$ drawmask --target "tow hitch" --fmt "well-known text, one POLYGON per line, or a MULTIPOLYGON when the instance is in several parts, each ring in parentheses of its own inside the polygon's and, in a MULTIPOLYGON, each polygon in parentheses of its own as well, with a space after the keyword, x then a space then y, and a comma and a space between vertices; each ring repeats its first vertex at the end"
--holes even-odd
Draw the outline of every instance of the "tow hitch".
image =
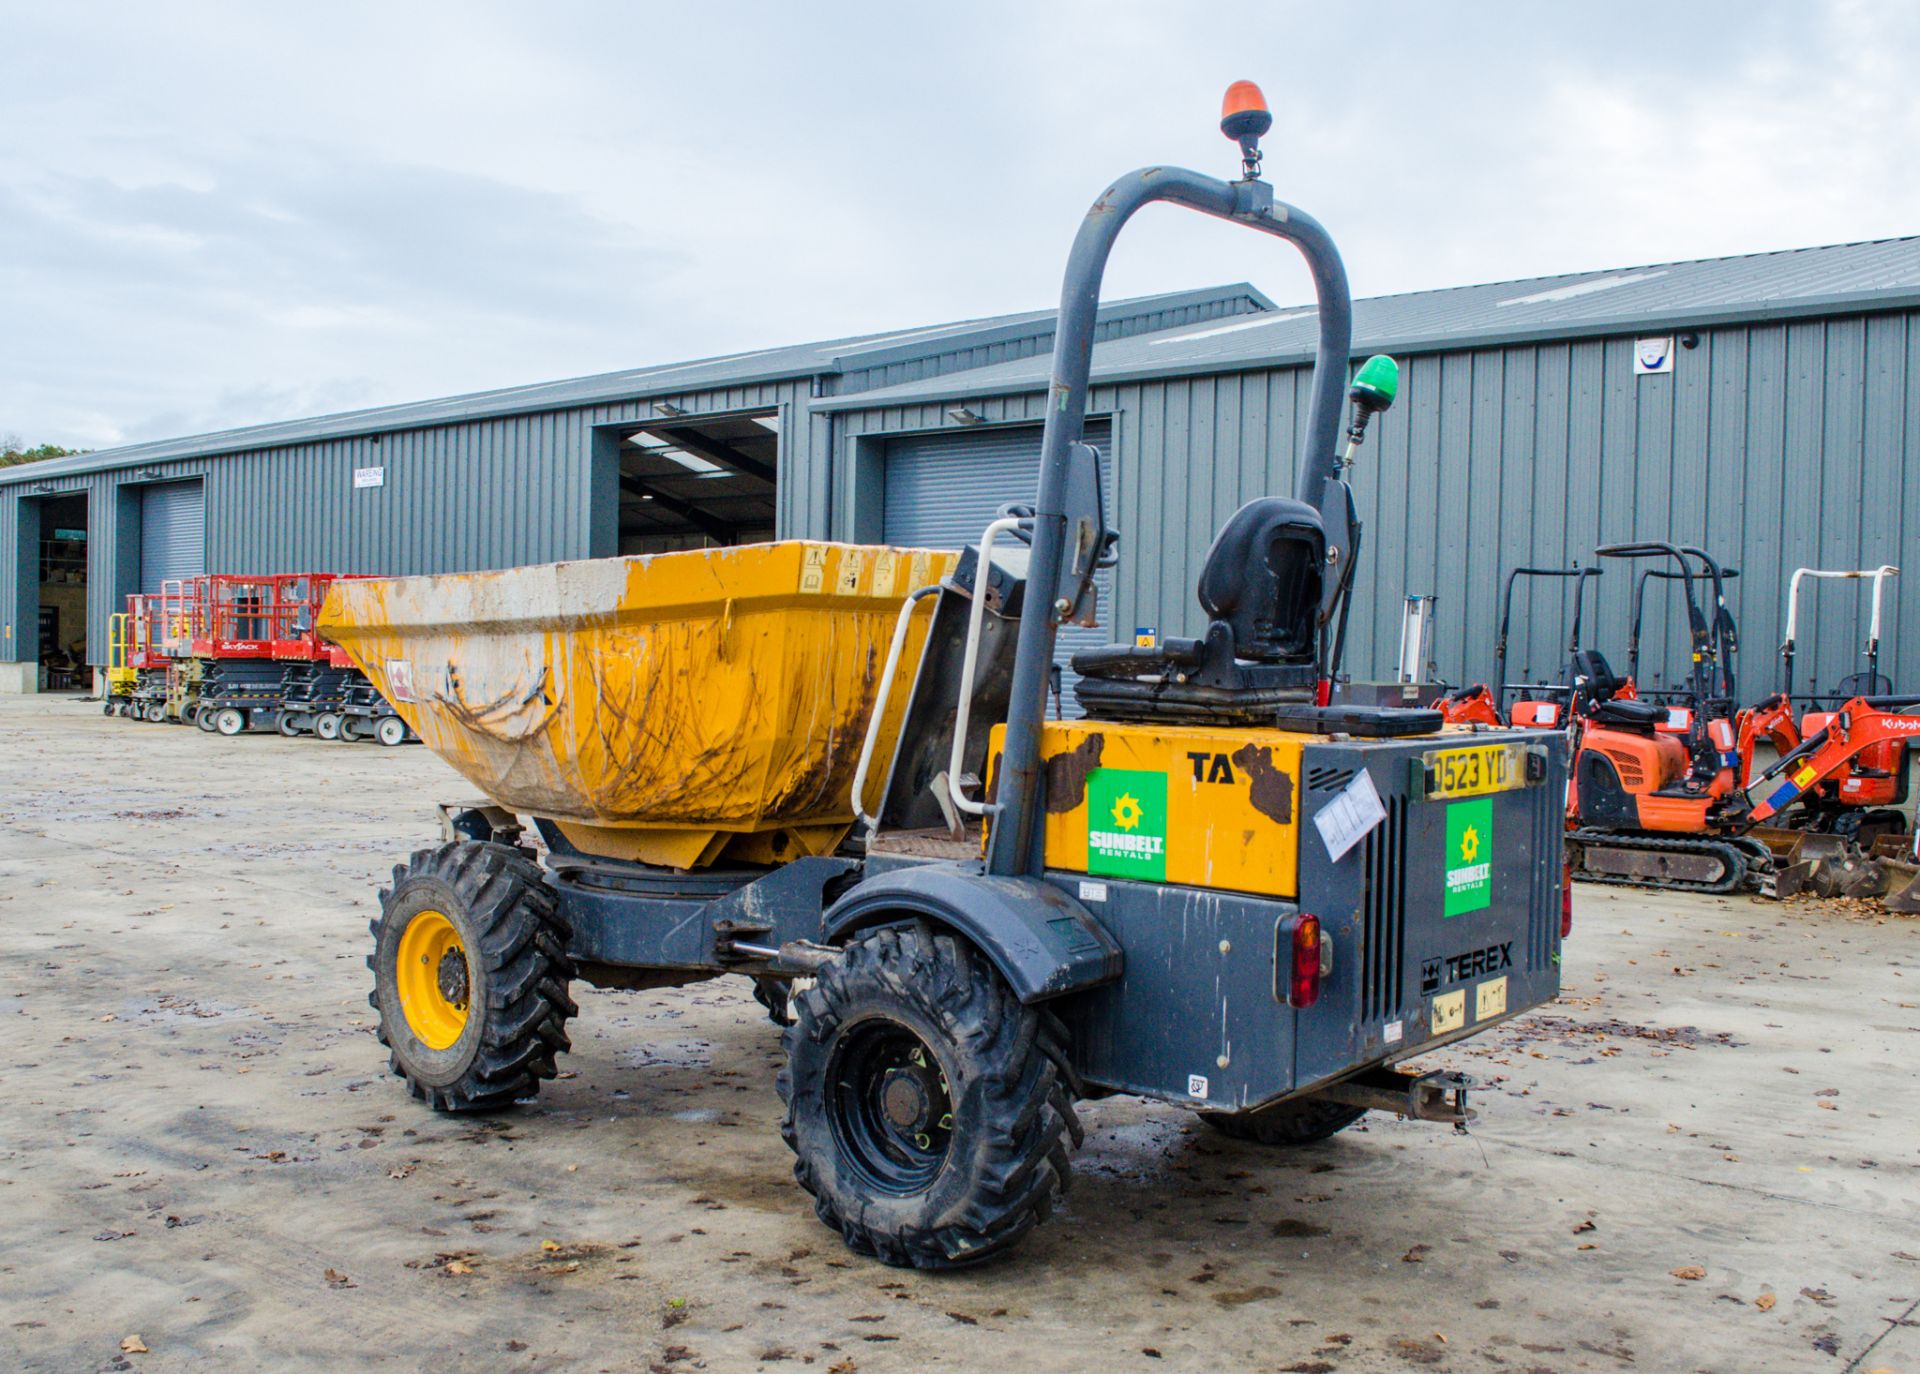
POLYGON ((1467 1105, 1468 1092, 1475 1084, 1467 1074, 1437 1070, 1419 1074, 1406 1073, 1380 1066, 1363 1072, 1323 1091, 1326 1100, 1392 1113, 1412 1119, 1452 1124, 1461 1130, 1477 1115, 1467 1105))

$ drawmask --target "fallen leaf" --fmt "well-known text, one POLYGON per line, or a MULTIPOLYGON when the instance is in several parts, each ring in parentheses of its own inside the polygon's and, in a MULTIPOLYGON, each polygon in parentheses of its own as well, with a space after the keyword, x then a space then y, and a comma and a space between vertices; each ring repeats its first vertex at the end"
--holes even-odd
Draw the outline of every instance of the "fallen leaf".
POLYGON ((1754 1301, 1754 1305, 1761 1311, 1769 1311, 1775 1306, 1777 1299, 1775 1293, 1767 1292, 1758 1296, 1754 1301))
POLYGON ((1589 1219, 1576 1224, 1572 1229, 1572 1234, 1580 1234, 1592 1231, 1597 1229, 1597 1224, 1593 1220, 1589 1219))
POLYGON ((150 1353, 149 1347, 145 1344, 140 1334, 134 1333, 123 1338, 119 1346, 120 1350, 125 1353, 150 1353))
POLYGON ((542 1241, 541 1246, 542 1250, 548 1252, 555 1252, 562 1248, 560 1243, 549 1239, 542 1241))
POLYGON ((328 1284, 337 1288, 357 1286, 351 1283, 348 1275, 336 1269, 329 1267, 324 1272, 324 1277, 328 1284))
POLYGON ((1703 1279, 1706 1275, 1706 1271, 1703 1267, 1695 1265, 1686 1265, 1669 1270, 1671 1275, 1678 1278, 1691 1281, 1703 1279))
POLYGON ((1402 1258, 1402 1262, 1413 1263, 1424 1262, 1425 1255, 1430 1252, 1431 1246, 1421 1243, 1415 1243, 1402 1258))
POLYGON ((445 1273, 455 1275, 468 1275, 475 1272, 473 1267, 464 1261, 456 1259, 447 1262, 443 1268, 445 1273))

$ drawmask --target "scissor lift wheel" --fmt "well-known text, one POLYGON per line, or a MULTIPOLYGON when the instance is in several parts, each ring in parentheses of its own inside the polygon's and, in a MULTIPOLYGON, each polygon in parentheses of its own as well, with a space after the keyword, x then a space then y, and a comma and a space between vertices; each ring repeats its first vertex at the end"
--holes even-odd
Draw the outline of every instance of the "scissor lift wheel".
POLYGON ((404 721, 396 716, 389 716, 381 719, 375 727, 375 735, 382 746, 397 746, 405 742, 407 735, 407 727, 404 721))
POLYGON ((459 842, 416 852, 407 864, 395 867, 393 887, 380 893, 382 914, 370 924, 376 947, 368 959, 375 985, 369 1001, 379 1015, 379 1038, 391 1050, 390 1064, 416 1097, 445 1112, 493 1109, 533 1095, 541 1080, 555 1077, 557 1054, 571 1048, 564 1022, 578 1012, 567 991, 572 969, 565 951, 570 932, 538 867, 522 850, 499 843, 459 842))

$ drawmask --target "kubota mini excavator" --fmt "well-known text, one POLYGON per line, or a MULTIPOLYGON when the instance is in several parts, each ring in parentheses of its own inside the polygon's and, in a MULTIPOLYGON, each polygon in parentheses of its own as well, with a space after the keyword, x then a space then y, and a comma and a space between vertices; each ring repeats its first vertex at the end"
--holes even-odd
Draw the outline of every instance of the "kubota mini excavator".
MULTIPOLYGON (((1720 893, 1738 890, 1772 866, 1767 846, 1742 834, 1750 823, 1746 796, 1738 786, 1735 730, 1732 721, 1734 622, 1724 600, 1724 572, 1712 557, 1697 547, 1648 541, 1604 546, 1596 551, 1600 557, 1668 560, 1684 594, 1692 662, 1683 686, 1667 690, 1670 705, 1626 695, 1631 679, 1617 677, 1600 651, 1582 648, 1573 657, 1572 698, 1577 740, 1569 798, 1568 855, 1575 878, 1720 893), (1697 583, 1710 583, 1714 614, 1704 613, 1697 583)), ((1637 667, 1637 634, 1632 657, 1637 667)))

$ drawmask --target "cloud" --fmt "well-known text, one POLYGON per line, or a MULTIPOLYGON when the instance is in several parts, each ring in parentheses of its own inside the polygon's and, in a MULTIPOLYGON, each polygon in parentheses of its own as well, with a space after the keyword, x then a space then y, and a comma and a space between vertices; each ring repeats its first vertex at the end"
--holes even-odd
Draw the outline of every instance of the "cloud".
MULTIPOLYGON (((1051 304, 1074 225, 1106 180, 1144 162, 1176 161, 1231 175, 1235 156, 1214 127, 1219 89, 1241 75, 1261 78, 1276 108, 1266 167, 1281 194, 1320 216, 1340 240, 1357 291, 1376 293, 1906 232, 1920 226, 1920 192, 1906 175, 1920 130, 1901 59, 1920 46, 1920 12, 1857 4, 1705 3, 1645 12, 1522 5, 1344 7, 1299 3, 983 3, 964 12, 903 6, 539 7, 492 3, 243 8, 181 0, 177 5, 38 6, 12 13, 0 59, 0 423, 39 439, 96 444, 582 374, 1051 304)), ((1307 279, 1282 246, 1156 208, 1123 238, 1106 281, 1115 296, 1250 278, 1283 302, 1307 298, 1307 279)))

